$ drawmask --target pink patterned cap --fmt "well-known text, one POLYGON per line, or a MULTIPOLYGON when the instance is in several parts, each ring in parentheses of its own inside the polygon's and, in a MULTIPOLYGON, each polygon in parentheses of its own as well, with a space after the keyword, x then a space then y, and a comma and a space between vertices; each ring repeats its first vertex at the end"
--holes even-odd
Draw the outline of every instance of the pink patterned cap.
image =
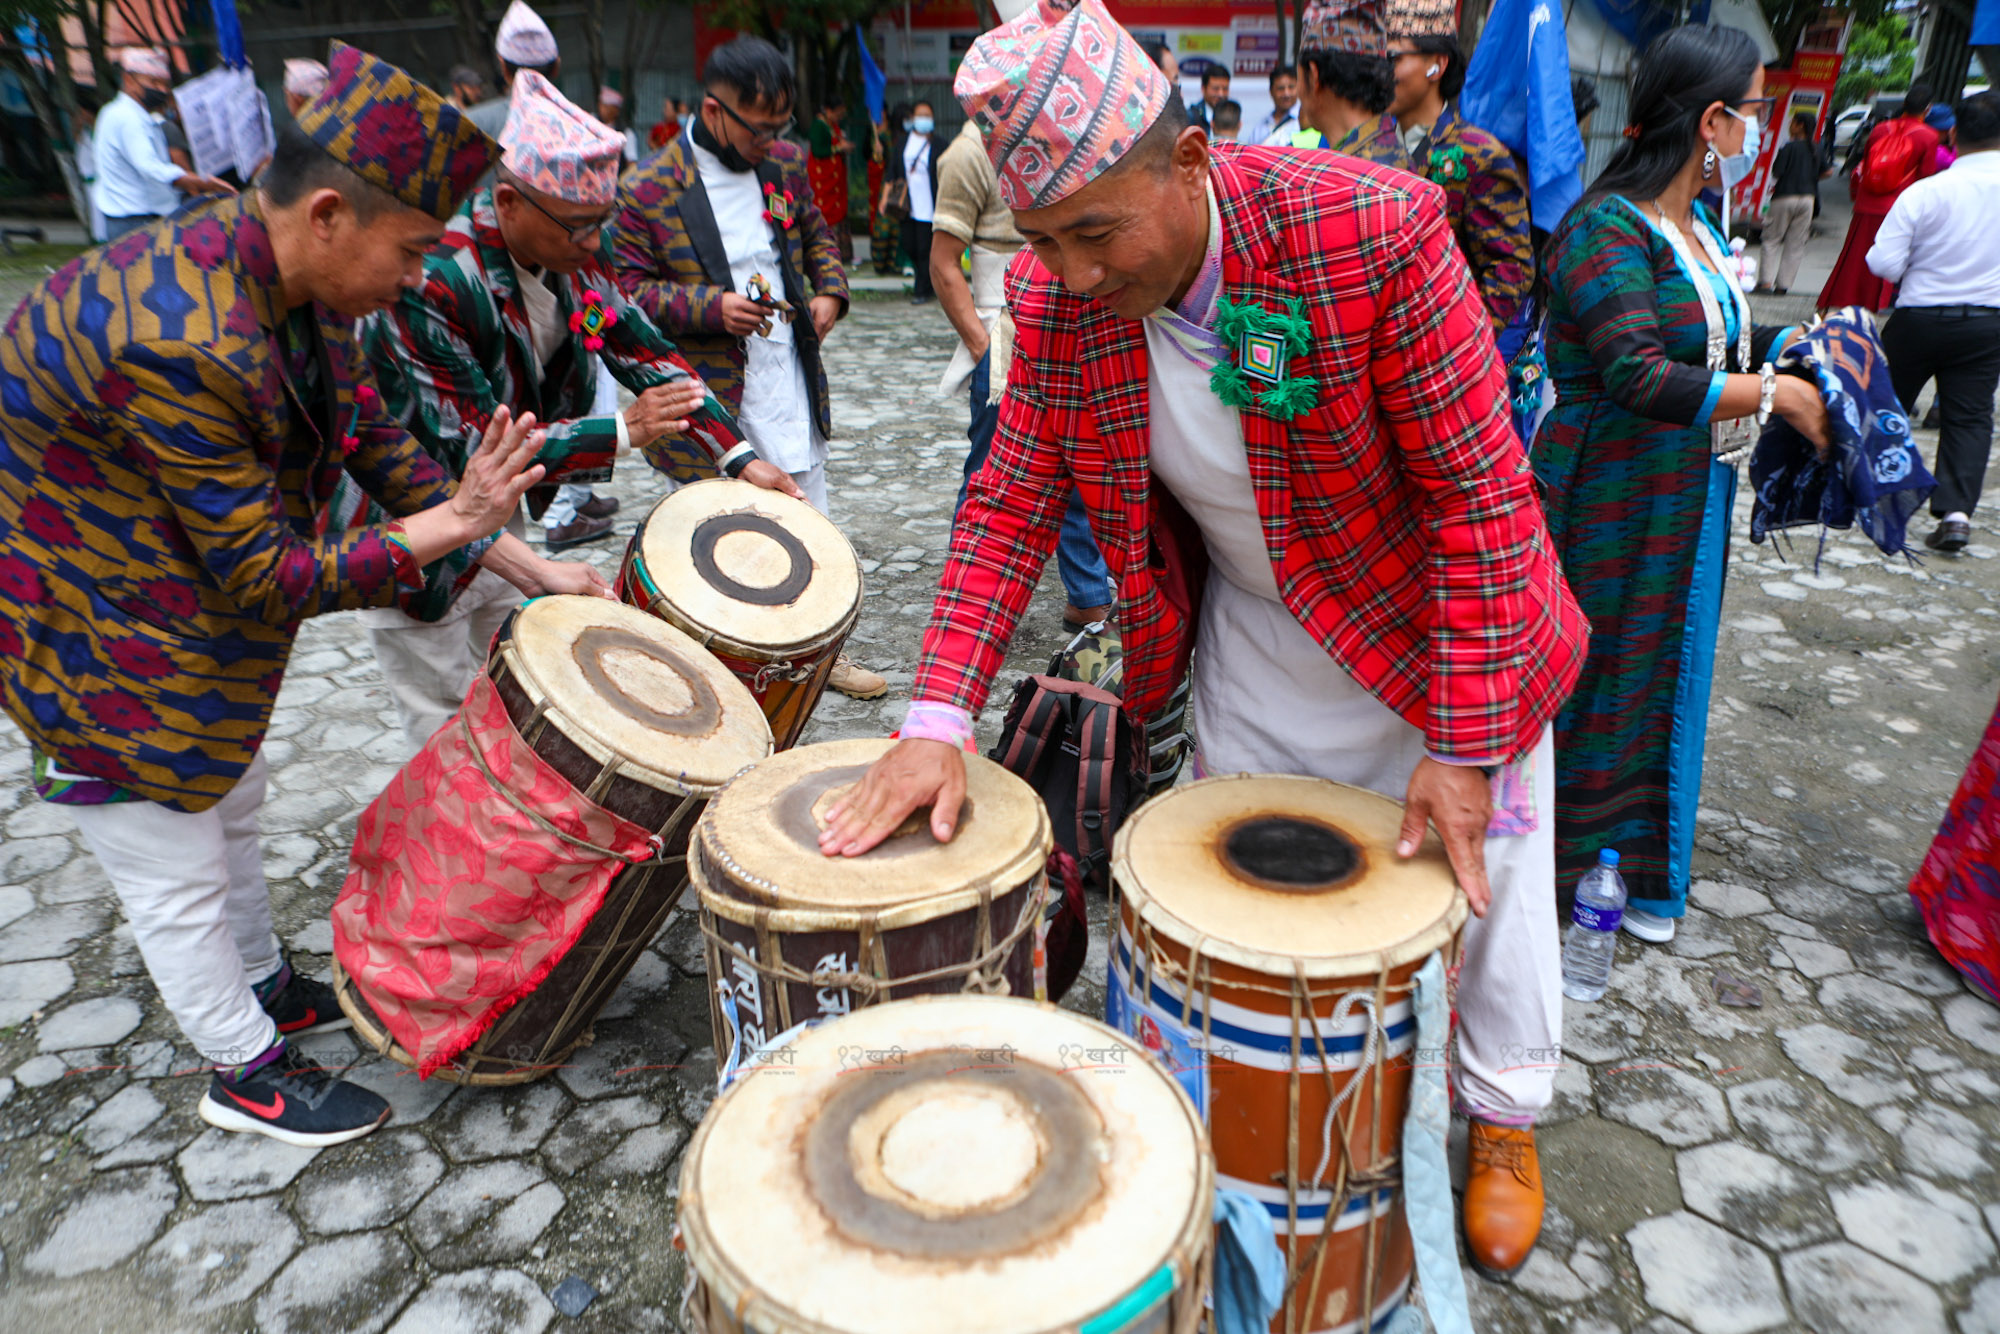
POLYGON ((600 104, 614 108, 622 108, 625 102, 624 96, 618 90, 606 85, 599 88, 598 99, 600 104))
POLYGON ((325 89, 328 79, 328 69, 321 61, 311 59, 294 58, 284 61, 283 89, 285 93, 296 96, 315 97, 325 89))
POLYGON ((125 73, 140 77, 171 78, 171 72, 166 54, 159 48, 130 48, 120 56, 119 65, 125 73))
POLYGON ((953 90, 968 116, 978 125, 997 174, 1002 198, 1012 210, 1030 210, 1054 204, 1090 183, 1128 152, 1159 115, 1171 93, 1165 76, 1134 38, 1111 15, 1101 0, 1042 0, 1034 9, 976 39, 960 66, 953 90))
POLYGON ((622 136, 566 99, 546 78, 534 70, 521 70, 514 78, 509 116, 499 140, 504 153, 500 164, 527 186, 564 202, 586 205, 609 205, 615 200, 624 141, 622 136))
POLYGON ((554 35, 538 13, 521 0, 512 0, 497 29, 494 49, 500 58, 518 67, 543 67, 557 60, 559 53, 554 35))

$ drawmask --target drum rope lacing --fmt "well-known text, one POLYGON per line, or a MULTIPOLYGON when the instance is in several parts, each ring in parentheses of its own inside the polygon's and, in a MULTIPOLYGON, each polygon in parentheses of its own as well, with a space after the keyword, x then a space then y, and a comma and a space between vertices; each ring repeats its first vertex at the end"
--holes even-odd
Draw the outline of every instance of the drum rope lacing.
POLYGON ((520 801, 493 772, 473 737, 462 710, 457 718, 467 740, 468 748, 481 772, 492 782, 494 790, 505 802, 545 831, 567 843, 606 860, 615 860, 630 866, 666 865, 685 861, 686 853, 665 855, 663 838, 657 833, 646 835, 654 854, 651 858, 634 859, 614 850, 602 847, 564 831, 543 815, 520 801))

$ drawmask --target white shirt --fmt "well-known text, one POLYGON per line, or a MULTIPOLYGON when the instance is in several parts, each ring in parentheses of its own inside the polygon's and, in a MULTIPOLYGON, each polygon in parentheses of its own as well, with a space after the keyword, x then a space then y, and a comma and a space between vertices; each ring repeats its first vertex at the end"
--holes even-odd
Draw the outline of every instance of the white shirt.
POLYGON ((934 221, 934 186, 930 173, 930 137, 917 135, 913 132, 907 137, 903 152, 906 181, 908 185, 912 220, 928 223, 934 221))
MULTIPOLYGON (((794 324, 773 315, 768 335, 751 334, 746 340, 745 379, 738 421, 743 436, 761 458, 790 473, 804 473, 826 460, 827 446, 816 425, 809 388, 794 336, 794 324)), ((730 171, 714 154, 690 140, 690 146, 720 232, 731 271, 731 290, 748 296, 752 276, 763 275, 775 296, 783 299, 783 268, 756 173, 730 171)), ((795 310, 794 319, 810 319, 809 310, 795 310)))
POLYGON ((96 201, 106 217, 161 216, 171 214, 179 207, 180 197, 172 184, 186 173, 168 155, 164 135, 158 123, 137 101, 122 92, 101 110, 94 129, 97 174, 96 201))
POLYGON ((1259 121, 1250 142, 1262 145, 1288 147, 1293 146, 1293 138, 1302 127, 1296 102, 1291 109, 1281 113, 1274 109, 1259 121))
POLYGON ((2000 149, 1963 154, 1946 171, 1913 183, 1897 199, 1882 224, 1866 257, 1869 268, 1882 280, 1899 283, 1896 308, 1972 305, 2000 308, 2000 199, 2000 149))

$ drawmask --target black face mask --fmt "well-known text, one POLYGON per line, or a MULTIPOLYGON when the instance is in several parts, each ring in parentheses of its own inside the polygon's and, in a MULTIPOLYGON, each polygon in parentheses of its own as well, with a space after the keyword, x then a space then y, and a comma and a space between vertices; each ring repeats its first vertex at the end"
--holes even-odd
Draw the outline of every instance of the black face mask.
POLYGON ((714 154, 729 171, 745 173, 755 170, 755 164, 751 162, 734 146, 717 138, 711 130, 704 116, 696 115, 691 133, 695 144, 714 154))
POLYGON ((144 109, 151 113, 158 113, 168 106, 171 94, 168 90, 148 87, 142 90, 141 103, 144 109))

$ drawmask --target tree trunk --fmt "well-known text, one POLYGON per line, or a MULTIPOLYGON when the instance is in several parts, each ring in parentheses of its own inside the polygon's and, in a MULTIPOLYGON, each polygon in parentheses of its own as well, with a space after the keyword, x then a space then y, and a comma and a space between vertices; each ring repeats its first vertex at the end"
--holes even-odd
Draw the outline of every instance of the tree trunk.
POLYGON ((585 104, 594 110, 598 93, 605 85, 606 62, 604 46, 604 0, 586 0, 585 10, 586 48, 590 87, 585 104))
POLYGON ((454 0, 453 14, 461 60, 472 68, 490 70, 498 80, 493 86, 497 94, 504 94, 505 86, 496 56, 492 47, 492 35, 485 23, 480 0, 454 0))
POLYGON ((97 84, 101 103, 116 95, 120 88, 118 74, 110 61, 105 39, 106 27, 104 20, 108 0, 100 0, 93 6, 89 0, 81 0, 76 9, 83 27, 86 45, 97 84))
POLYGON ((1278 50, 1278 59, 1280 63, 1284 63, 1287 44, 1286 35, 1286 9, 1285 0, 1273 0, 1278 28, 1279 45, 1278 50))
MULTIPOLYGON (((19 45, 11 43, 0 51, 0 63, 16 76, 47 139, 47 151, 54 160, 71 200, 73 208, 88 237, 90 225, 89 201, 83 196, 80 178, 74 167, 74 155, 65 146, 70 143, 69 132, 48 92, 19 45)), ((66 70, 58 81, 67 84, 66 70)))

